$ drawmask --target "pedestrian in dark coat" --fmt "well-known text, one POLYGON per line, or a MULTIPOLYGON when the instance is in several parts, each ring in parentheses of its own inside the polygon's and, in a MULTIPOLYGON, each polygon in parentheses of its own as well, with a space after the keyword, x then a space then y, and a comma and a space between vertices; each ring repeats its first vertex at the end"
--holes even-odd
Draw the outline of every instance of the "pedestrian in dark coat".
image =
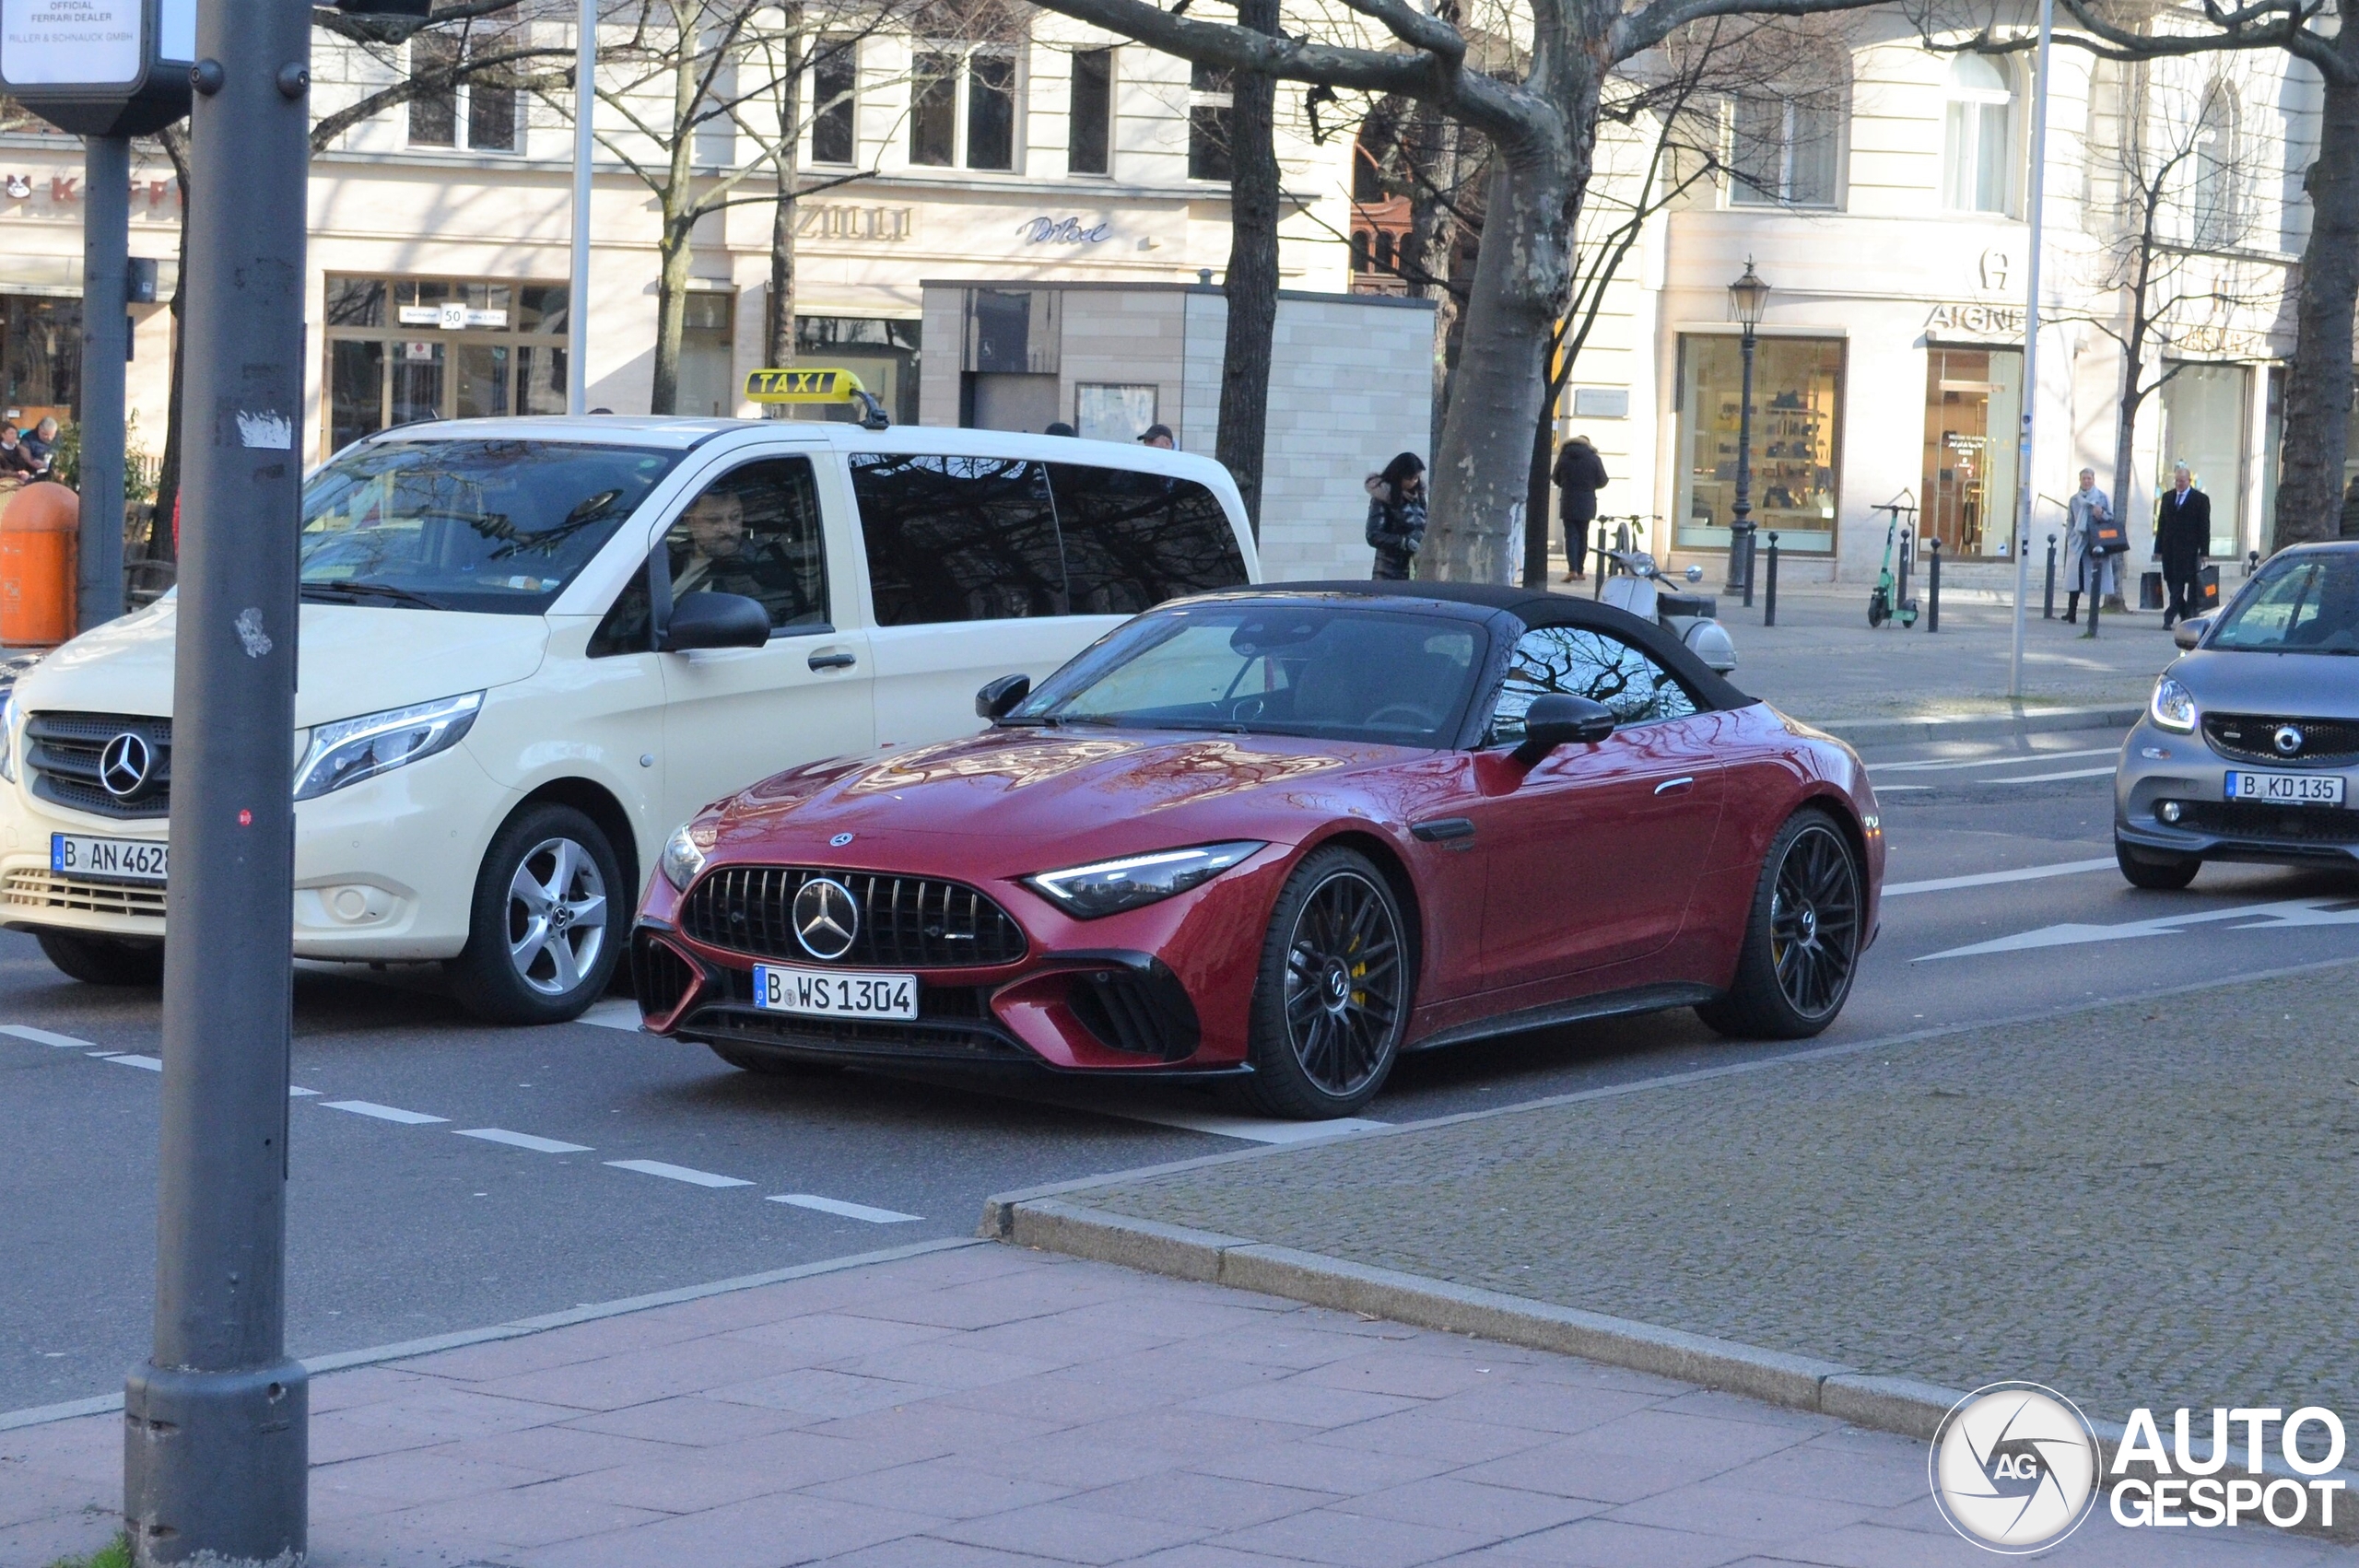
POLYGON ((2192 613, 2197 602, 2201 562, 2208 555, 2212 530, 2211 503, 2208 495, 2192 487, 2191 471, 2185 462, 2175 464, 2172 489, 2162 497, 2157 510, 2155 546, 2166 589, 2166 600, 2163 624, 2165 628, 2192 613))
POLYGON ((1551 477, 1560 491, 1560 510, 1569 569, 1567 581, 1583 578, 1588 551, 1587 526, 1597 517, 1597 492, 1610 481, 1599 455, 1587 436, 1575 435, 1561 447, 1551 477))
POLYGON ((1423 461, 1411 451, 1398 454, 1380 474, 1369 475, 1364 485, 1370 500, 1365 537, 1376 555, 1371 579, 1379 580, 1408 580, 1414 558, 1421 549, 1427 523, 1423 461))

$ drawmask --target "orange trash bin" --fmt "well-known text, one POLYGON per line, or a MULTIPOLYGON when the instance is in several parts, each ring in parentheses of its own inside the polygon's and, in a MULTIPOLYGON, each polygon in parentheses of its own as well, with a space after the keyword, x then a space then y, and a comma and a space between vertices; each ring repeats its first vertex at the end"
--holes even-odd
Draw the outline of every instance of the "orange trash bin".
POLYGON ((55 647, 75 636, 77 579, 78 497, 70 487, 42 480, 21 487, 0 510, 0 645, 55 647))

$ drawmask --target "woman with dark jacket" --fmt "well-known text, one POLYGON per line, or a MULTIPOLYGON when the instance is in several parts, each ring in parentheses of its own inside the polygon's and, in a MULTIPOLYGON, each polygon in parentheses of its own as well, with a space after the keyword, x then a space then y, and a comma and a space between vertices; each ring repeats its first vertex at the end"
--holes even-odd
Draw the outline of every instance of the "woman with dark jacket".
POLYGON ((1575 435, 1561 447, 1551 476, 1560 491, 1560 515, 1563 524, 1570 581, 1583 577, 1588 552, 1587 527, 1597 517, 1597 491, 1608 483, 1608 476, 1594 447, 1586 436, 1575 435))
POLYGON ((1426 527, 1426 502, 1423 478, 1425 464, 1414 452, 1399 453, 1380 474, 1369 475, 1364 485, 1370 498, 1365 538, 1375 552, 1373 580, 1408 580, 1414 558, 1421 548, 1426 527))

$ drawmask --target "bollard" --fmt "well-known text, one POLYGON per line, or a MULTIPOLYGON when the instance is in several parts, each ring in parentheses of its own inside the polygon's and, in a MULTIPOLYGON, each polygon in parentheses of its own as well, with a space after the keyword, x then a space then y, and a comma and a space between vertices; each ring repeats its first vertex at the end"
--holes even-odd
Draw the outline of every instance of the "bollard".
POLYGON ((2081 635, 2086 638, 2096 638, 2102 599, 2102 588, 2107 558, 2089 550, 2084 552, 2083 582, 2087 591, 2089 616, 2087 629, 2081 635))
POLYGON ((1756 537, 1753 531, 1748 531, 1744 537, 1744 553, 1743 591, 1743 606, 1748 609, 1754 608, 1756 537))
POLYGON ((2047 558, 2043 619, 2053 619, 2056 585, 2058 535, 2052 532, 2048 536, 2047 558))
POLYGON ((1939 604, 1941 572, 1940 539, 1936 536, 1929 542, 1928 583, 1924 625, 1927 634, 1938 632, 1939 604))
POLYGON ((1776 617, 1778 558, 1778 534, 1773 531, 1768 533, 1764 606, 1764 626, 1775 626, 1776 617))
POLYGON ((2260 559, 2259 552, 2256 549, 2248 552, 2245 566, 2245 576, 2249 577, 2257 570, 2260 559))
POLYGON ((1593 600, 1602 597, 1602 585, 1609 568, 1609 558, 1607 553, 1607 531, 1605 523, 1602 520, 1598 525, 1596 551, 1596 568, 1592 588, 1593 600))

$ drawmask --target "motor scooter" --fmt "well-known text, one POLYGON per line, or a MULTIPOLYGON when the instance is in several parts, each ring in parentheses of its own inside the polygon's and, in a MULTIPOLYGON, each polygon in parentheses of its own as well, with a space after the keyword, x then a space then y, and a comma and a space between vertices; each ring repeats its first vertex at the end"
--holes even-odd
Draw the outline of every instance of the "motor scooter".
MULTIPOLYGON (((1672 589, 1650 554, 1635 550, 1613 550, 1607 556, 1619 570, 1603 584, 1601 600, 1661 626, 1718 673, 1727 674, 1736 667, 1737 658, 1731 637, 1717 619, 1717 596, 1672 589)), ((1702 581, 1702 568, 1690 565, 1683 575, 1689 585, 1702 581)))

